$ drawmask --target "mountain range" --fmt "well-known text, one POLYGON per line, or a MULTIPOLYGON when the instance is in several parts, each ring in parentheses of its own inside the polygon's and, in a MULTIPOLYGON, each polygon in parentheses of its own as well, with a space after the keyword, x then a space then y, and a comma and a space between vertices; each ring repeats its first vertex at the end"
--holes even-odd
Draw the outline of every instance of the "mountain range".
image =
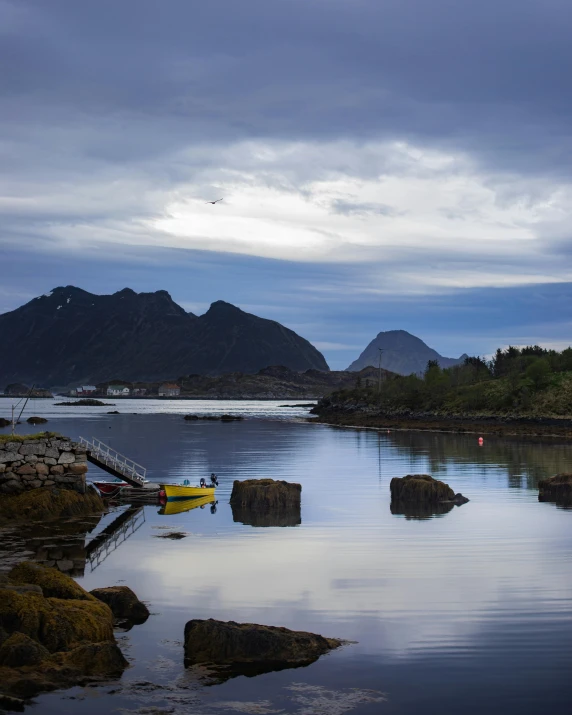
POLYGON ((203 316, 196 316, 175 303, 166 290, 139 294, 128 288, 110 295, 96 295, 73 286, 56 288, 48 294, 36 298, 13 311, 0 315, 0 385, 15 382, 49 386, 65 386, 92 383, 118 378, 130 380, 163 380, 190 374, 218 375, 231 372, 254 373, 270 365, 282 365, 298 373, 310 369, 330 371, 323 355, 306 340, 277 322, 257 317, 223 301, 214 302, 203 316))
POLYGON ((436 360, 442 369, 463 363, 467 355, 463 354, 458 358, 443 357, 419 338, 403 330, 393 330, 379 333, 368 345, 358 358, 346 369, 350 371, 359 371, 368 366, 379 366, 381 348, 381 366, 387 370, 403 375, 418 374, 423 372, 429 360, 436 360))

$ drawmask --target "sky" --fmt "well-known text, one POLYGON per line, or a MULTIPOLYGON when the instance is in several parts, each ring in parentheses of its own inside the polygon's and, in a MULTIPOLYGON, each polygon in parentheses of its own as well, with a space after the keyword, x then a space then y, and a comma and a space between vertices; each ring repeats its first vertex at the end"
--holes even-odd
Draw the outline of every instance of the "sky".
POLYGON ((345 369, 380 330, 407 329, 444 355, 491 354, 500 345, 537 343, 561 349, 570 343, 572 319, 572 95, 570 88, 572 5, 565 0, 135 0, 0 0, 0 312, 8 311, 59 285, 74 285, 96 293, 112 293, 127 286, 139 291, 168 290, 176 302, 198 314, 219 298, 294 329, 321 350, 332 368, 345 369))

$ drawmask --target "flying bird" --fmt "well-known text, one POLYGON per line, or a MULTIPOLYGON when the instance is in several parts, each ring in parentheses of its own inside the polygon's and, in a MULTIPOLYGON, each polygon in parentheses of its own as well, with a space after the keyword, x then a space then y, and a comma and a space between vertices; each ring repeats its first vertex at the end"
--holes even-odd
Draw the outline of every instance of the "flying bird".
POLYGON ((222 201, 223 200, 222 198, 214 201, 209 201, 205 203, 210 204, 214 205, 218 202, 222 201))

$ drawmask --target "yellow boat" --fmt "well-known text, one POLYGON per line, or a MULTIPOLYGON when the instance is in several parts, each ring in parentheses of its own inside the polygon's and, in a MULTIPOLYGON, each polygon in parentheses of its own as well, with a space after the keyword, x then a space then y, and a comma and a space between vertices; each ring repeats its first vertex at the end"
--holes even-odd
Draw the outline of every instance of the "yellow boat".
POLYGON ((184 499, 175 499, 171 501, 167 501, 158 513, 162 515, 172 515, 188 511, 197 508, 216 503, 212 496, 208 496, 203 497, 184 499))
POLYGON ((161 484, 161 489, 163 489, 168 500, 175 499, 183 499, 208 497, 213 498, 215 493, 215 487, 206 487, 169 484, 161 484))

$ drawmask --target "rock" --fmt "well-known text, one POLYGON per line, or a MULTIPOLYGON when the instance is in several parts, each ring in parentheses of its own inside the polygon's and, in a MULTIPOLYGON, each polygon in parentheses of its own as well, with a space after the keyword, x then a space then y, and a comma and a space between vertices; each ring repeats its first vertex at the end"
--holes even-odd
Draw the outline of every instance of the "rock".
POLYGON ((61 659, 64 664, 68 664, 78 671, 83 675, 89 676, 110 677, 119 677, 128 665, 128 663, 121 651, 115 642, 101 642, 81 645, 68 653, 61 659))
POLYGON ((25 462, 30 464, 34 464, 38 463, 38 459, 40 459, 35 455, 29 455, 25 457, 25 462))
POLYGON ((12 463, 20 460, 20 455, 15 451, 10 451, 6 448, 5 450, 0 450, 0 463, 12 463))
POLYGON ((52 568, 47 568, 39 564, 32 562, 22 562, 12 569, 8 576, 9 580, 14 583, 33 584, 39 586, 42 590, 43 594, 46 598, 51 597, 62 599, 87 600, 93 600, 93 596, 83 589, 79 584, 69 577, 52 568))
POLYGON ((125 619, 133 623, 142 623, 146 621, 150 614, 148 608, 140 601, 132 590, 125 586, 114 586, 94 589, 90 592, 94 597, 104 602, 110 607, 113 614, 116 619, 125 619))
POLYGON ((16 473, 20 475, 24 475, 31 474, 35 475, 36 471, 35 467, 29 464, 26 464, 16 469, 16 473))
POLYGON ((55 466, 57 465, 57 461, 55 458, 45 457, 44 458, 44 464, 48 465, 49 466, 55 466))
POLYGON ((29 484, 29 488, 36 489, 42 487, 43 484, 41 480, 37 479, 30 481, 29 484))
POLYGON ((46 451, 46 443, 44 442, 26 441, 22 445, 18 451, 20 455, 37 455, 44 456, 46 451))
POLYGON ((199 416, 194 414, 184 415, 184 420, 189 421, 199 420, 199 416))
POLYGON ((286 509, 300 505, 301 495, 301 485, 296 483, 289 483, 285 481, 276 481, 272 479, 261 479, 257 480, 234 481, 230 501, 231 505, 240 506, 259 511, 270 508, 274 509, 281 508, 286 509))
POLYGON ((62 452, 58 460, 58 464, 61 465, 66 465, 71 464, 75 462, 75 456, 73 453, 69 452, 62 452))
POLYGON ((0 499, 0 525, 7 523, 14 524, 19 522, 28 523, 32 521, 45 521, 62 517, 81 516, 103 512, 105 507, 101 498, 95 490, 91 488, 83 494, 71 489, 60 489, 50 485, 46 481, 42 487, 24 492, 24 488, 20 482, 13 481, 0 485, 0 491, 10 496, 5 496, 0 499))
POLYGON ((3 474, 6 470, 6 464, 4 463, 0 463, 0 474, 3 474))
POLYGON ((32 416, 27 419, 27 423, 34 424, 43 424, 48 422, 47 418, 43 418, 38 416, 32 416))
POLYGON ((87 464, 83 463, 75 463, 67 466, 67 472, 76 475, 85 474, 88 470, 87 464))
POLYGON ((48 447, 46 450, 44 457, 54 459, 54 464, 58 463, 56 461, 59 457, 59 449, 52 447, 48 447))
POLYGON ((56 475, 62 475, 65 471, 63 466, 61 465, 50 466, 50 473, 56 475))
POLYGON ((19 632, 13 632, 0 648, 0 666, 5 666, 14 668, 37 665, 51 655, 46 648, 23 633, 19 632))
POLYGON ((0 428, 2 428, 7 427, 11 425, 11 421, 7 419, 3 418, 0 418, 0 428))
POLYGON ((48 475, 50 470, 49 471, 49 466, 45 464, 39 463, 40 464, 36 464, 36 471, 38 475, 48 475))
POLYGON ((322 655, 342 644, 340 640, 326 638, 312 633, 293 631, 285 628, 251 624, 240 624, 232 621, 224 622, 211 619, 207 620, 193 619, 185 625, 184 638, 185 666, 201 663, 219 665, 261 664, 273 666, 274 668, 309 664, 322 655))
POLYGON ((450 502, 456 504, 466 503, 468 500, 460 494, 456 495, 449 485, 441 481, 435 479, 429 475, 421 474, 417 475, 408 475, 402 478, 393 478, 390 483, 390 489, 392 502, 403 503, 418 503, 433 504, 450 502))
POLYGON ((225 414, 223 414, 220 418, 222 422, 239 421, 245 419, 241 416, 237 416, 225 414))
POLYGON ((113 634, 113 614, 108 606, 88 593, 69 577, 57 571, 28 562, 17 566, 6 576, 0 576, 0 680, 2 689, 8 700, 0 699, 0 705, 10 706, 9 700, 14 697, 29 698, 43 691, 70 687, 88 682, 90 678, 119 677, 128 664, 115 642, 113 634), (24 583, 23 579, 35 580, 43 585, 24 583))
POLYGON ((105 414, 120 414, 120 412, 116 410, 114 411, 109 411, 105 414))
POLYGON ((565 504, 572 504, 572 473, 560 473, 552 477, 539 481, 539 493, 538 497, 539 501, 548 501, 565 504))

